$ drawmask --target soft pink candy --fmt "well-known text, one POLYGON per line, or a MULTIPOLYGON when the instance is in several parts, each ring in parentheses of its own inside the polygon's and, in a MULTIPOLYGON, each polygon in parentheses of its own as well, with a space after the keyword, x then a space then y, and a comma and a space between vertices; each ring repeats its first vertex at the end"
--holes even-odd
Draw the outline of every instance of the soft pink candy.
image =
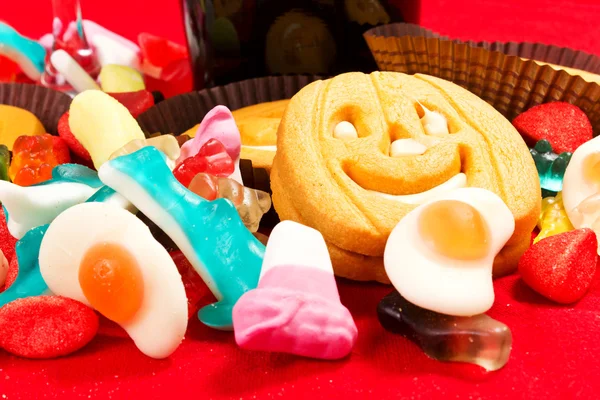
POLYGON ((350 312, 341 304, 333 274, 313 267, 295 266, 279 266, 271 269, 261 278, 257 289, 249 291, 240 298, 233 309, 233 321, 236 343, 244 349, 289 353, 307 357, 332 360, 342 358, 350 353, 356 341, 357 329, 350 312))
POLYGON ((182 146, 180 156, 176 163, 178 164, 184 160, 197 154, 201 147, 210 139, 216 139, 224 145, 228 153, 234 161, 238 161, 241 150, 241 136, 232 114, 227 107, 220 105, 215 107, 206 114, 199 127, 194 138, 188 141, 182 146))

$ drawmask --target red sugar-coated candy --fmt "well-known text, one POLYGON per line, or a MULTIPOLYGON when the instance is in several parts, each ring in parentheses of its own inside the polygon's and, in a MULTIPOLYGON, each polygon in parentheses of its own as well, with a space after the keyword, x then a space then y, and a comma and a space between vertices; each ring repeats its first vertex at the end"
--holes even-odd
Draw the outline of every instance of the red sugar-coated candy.
POLYGON ((15 250, 17 239, 12 236, 9 231, 7 226, 5 212, 4 214, 4 209, 0 206, 0 249, 3 253, 6 258, 10 263, 15 257, 15 250))
POLYGON ((135 92, 113 93, 107 93, 112 97, 119 101, 123 105, 127 108, 133 117, 136 118, 142 113, 154 105, 154 98, 151 92, 146 90, 142 90, 135 92))
POLYGON ((72 133, 68 123, 69 113, 65 112, 59 120, 57 129, 59 135, 65 142, 71 151, 77 156, 82 159, 87 161, 91 161, 91 157, 89 153, 72 133))
POLYGON ((206 296, 211 294, 207 286, 181 251, 175 251, 170 253, 173 260, 178 269, 183 281, 186 294, 188 301, 188 318, 190 318, 196 314, 200 307, 201 300, 206 296))
POLYGON ((593 135, 592 125, 584 112, 576 106, 565 102, 553 102, 536 106, 522 113, 513 120, 513 124, 531 148, 536 142, 542 139, 547 139, 552 146, 554 152, 557 154, 564 152, 573 152, 582 144, 592 139, 593 135))
POLYGON ((188 187, 193 178, 199 173, 205 173, 219 177, 226 177, 232 174, 234 170, 234 163, 222 143, 215 139, 211 139, 206 142, 195 156, 187 158, 176 167, 173 172, 176 179, 184 186, 188 187))
POLYGON ((541 240, 529 248, 520 259, 518 268, 522 278, 527 285, 540 294, 556 302, 566 304, 572 303, 582 298, 592 283, 596 271, 597 255, 597 239, 595 233, 590 229, 584 228, 551 236, 541 240))
POLYGON ((4 290, 8 289, 14 282, 16 279, 18 274, 19 268, 18 261, 18 257, 15 255, 9 263, 9 269, 8 269, 5 281, 4 290))
POLYGON ((22 357, 39 359, 46 358, 54 358, 70 354, 82 348, 94 338, 98 329, 98 315, 89 307, 72 299, 56 296, 39 296, 19 299, 7 304, 0 309, 0 346, 8 352, 22 357))

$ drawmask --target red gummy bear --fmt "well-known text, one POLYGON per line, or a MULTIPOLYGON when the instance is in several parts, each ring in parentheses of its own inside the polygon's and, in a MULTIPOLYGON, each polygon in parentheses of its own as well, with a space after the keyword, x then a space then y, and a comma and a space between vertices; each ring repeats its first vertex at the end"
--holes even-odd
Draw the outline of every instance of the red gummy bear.
POLYGON ((207 286, 181 251, 173 251, 170 255, 178 269, 183 281, 186 294, 188 301, 188 318, 190 318, 197 313, 200 307, 201 301, 205 296, 210 295, 212 296, 207 286))
POLYGON ((234 162, 227 152, 223 144, 214 138, 206 142, 195 156, 186 159, 177 166, 173 172, 176 179, 187 188, 193 178, 199 173, 205 173, 219 177, 226 177, 230 175, 234 172, 234 162))
POLYGON ((7 304, 0 309, 0 347, 13 354, 23 357, 39 359, 53 358, 70 354, 80 349, 93 339, 98 329, 98 315, 89 307, 72 299, 56 296, 40 296, 19 299, 7 304))
POLYGON ((554 152, 557 154, 564 152, 573 152, 582 144, 592 139, 593 133, 591 124, 585 113, 576 106, 565 102, 553 102, 536 106, 519 115, 513 120, 513 124, 531 148, 537 141, 544 139, 548 140, 552 146, 554 152))
POLYGON ((70 162, 70 155, 68 147, 64 140, 59 137, 46 134, 34 136, 21 136, 16 139, 13 148, 13 155, 9 169, 9 176, 14 184, 24 186, 28 186, 51 179, 51 173, 53 168, 58 165, 70 162))
POLYGON ((597 239, 595 233, 590 229, 584 228, 551 236, 541 240, 529 248, 520 259, 518 268, 523 280, 535 291, 553 301, 565 304, 572 303, 582 298, 591 285, 596 271, 597 255, 597 239))

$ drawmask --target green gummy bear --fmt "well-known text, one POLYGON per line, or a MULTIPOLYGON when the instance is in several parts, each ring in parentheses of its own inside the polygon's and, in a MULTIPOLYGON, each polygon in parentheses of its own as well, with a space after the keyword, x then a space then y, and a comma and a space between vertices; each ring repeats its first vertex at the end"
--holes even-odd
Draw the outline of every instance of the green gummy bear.
POLYGON ((8 171, 10 163, 10 153, 6 145, 0 145, 0 180, 9 181, 10 181, 8 173, 8 171))

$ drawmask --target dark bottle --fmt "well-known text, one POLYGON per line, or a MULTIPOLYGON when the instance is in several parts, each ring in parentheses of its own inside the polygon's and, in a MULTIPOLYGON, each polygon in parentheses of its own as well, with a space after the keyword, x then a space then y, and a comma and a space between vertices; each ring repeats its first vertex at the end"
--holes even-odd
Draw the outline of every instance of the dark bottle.
POLYGON ((376 69, 376 65, 362 36, 363 32, 377 25, 401 21, 401 17, 391 1, 377 0, 182 0, 187 39, 193 66, 196 88, 215 86, 250 78, 278 74, 308 74, 331 75, 348 71, 358 71, 369 72, 376 69))

